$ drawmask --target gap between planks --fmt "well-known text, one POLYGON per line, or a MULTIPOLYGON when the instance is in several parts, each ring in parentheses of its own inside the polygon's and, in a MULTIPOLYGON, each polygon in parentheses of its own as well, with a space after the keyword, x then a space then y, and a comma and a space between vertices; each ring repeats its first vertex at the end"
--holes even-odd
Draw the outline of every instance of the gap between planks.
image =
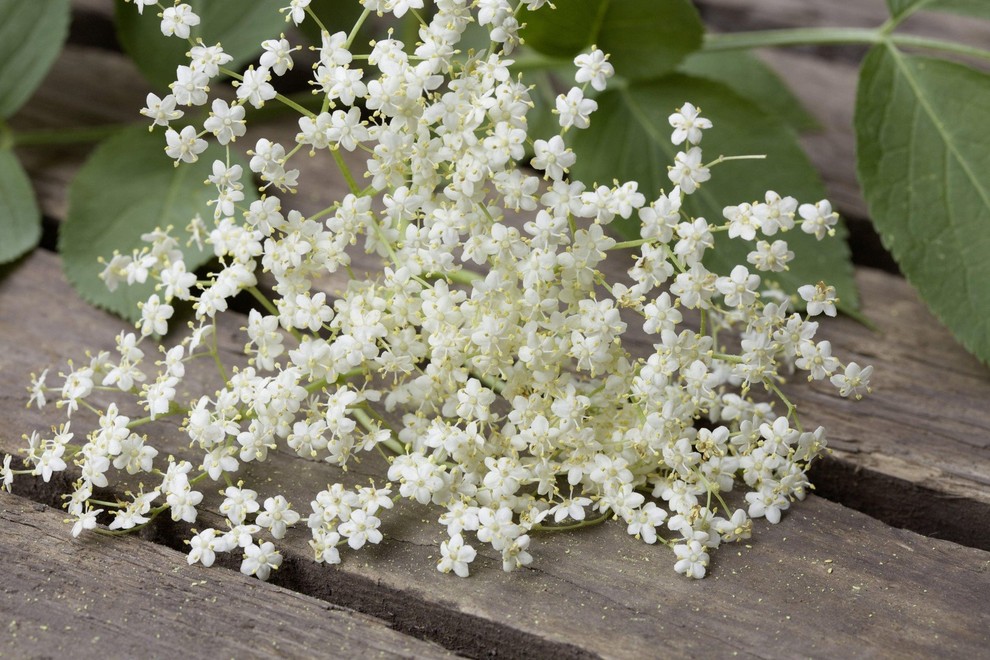
MULTIPOLYGON (((388 620, 400 631, 437 640, 447 647, 473 655, 497 646, 513 655, 539 656, 528 651, 583 651, 617 657, 640 657, 661 648, 680 654, 725 654, 735 651, 766 657, 864 653, 864 649, 916 648, 918 653, 978 654, 988 641, 984 604, 990 570, 990 553, 888 527, 864 515, 814 496, 792 508, 778 526, 759 521, 752 544, 724 547, 714 554, 710 578, 696 584, 672 572, 670 552, 631 539, 619 524, 605 524, 582 533, 536 539, 534 569, 506 575, 491 550, 481 546, 471 579, 462 580, 435 572, 441 528, 421 522, 435 519, 437 511, 405 503, 383 523, 388 540, 382 546, 344 553, 344 563, 336 569, 313 564, 305 530, 296 530, 281 544, 287 562, 275 577, 279 584, 388 620)), ((56 256, 40 251, 28 258, 0 284, 0 398, 10 403, 0 450, 14 451, 21 433, 45 424, 42 414, 20 407, 27 372, 82 350, 108 348, 121 323, 78 300, 60 277, 56 256), (36 304, 43 297, 60 302, 58 307, 36 304)), ((260 479, 253 464, 245 466, 244 479, 269 495, 282 491, 300 510, 329 481, 366 482, 373 469, 372 459, 346 473, 274 451, 260 479)), ((183 456, 190 448, 173 424, 162 423, 148 429, 164 452, 183 456)), ((226 359, 232 359, 242 346, 237 319, 227 319, 219 333, 226 359)), ((207 497, 197 527, 220 524, 218 492, 203 488, 207 497)), ((20 478, 14 485, 44 490, 36 480, 20 478)), ((166 535, 184 532, 166 525, 166 535)))
MULTIPOLYGON (((830 395, 830 389, 797 387, 790 390, 813 422, 828 426, 840 469, 831 472, 820 467, 815 472, 827 496, 916 530, 985 549, 990 548, 990 481, 990 421, 983 402, 990 398, 990 381, 987 371, 961 349, 921 305, 904 281, 864 269, 858 275, 863 286, 863 308, 885 331, 879 336, 846 319, 825 322, 824 335, 832 339, 837 354, 863 363, 877 361, 875 396, 855 405, 830 395), (939 389, 925 389, 915 383, 940 383, 939 389), (873 498, 864 488, 868 482, 878 486, 873 498)), ((20 122, 50 125, 66 114, 82 117, 85 123, 128 119, 142 102, 145 86, 130 62, 115 54, 90 49, 70 47, 31 103, 20 122), (81 88, 92 89, 97 79, 116 79, 111 100, 88 98, 74 87, 76 74, 87 76, 81 88)), ((66 217, 66 184, 78 167, 85 150, 51 152, 34 149, 25 151, 26 163, 46 214, 57 220, 66 217)), ((302 178, 326 182, 319 188, 308 186, 290 202, 305 214, 322 209, 347 192, 342 182, 329 155, 323 152, 299 162, 302 178)), ((264 132, 277 140, 291 140, 296 130, 291 123, 263 125, 264 132)), ((612 273, 621 268, 620 254, 611 259, 612 273)), ((358 254, 368 272, 379 266, 358 254)), ((339 279, 323 283, 330 290, 343 286, 339 279)))
POLYGON ((305 658, 321 652, 340 657, 453 657, 450 652, 437 645, 392 630, 383 621, 227 570, 188 566, 183 553, 134 537, 112 537, 89 534, 77 539, 67 538, 64 513, 0 490, 0 552, 5 564, 0 596, 0 656, 98 658, 126 657, 159 658, 181 656, 189 658, 305 658))

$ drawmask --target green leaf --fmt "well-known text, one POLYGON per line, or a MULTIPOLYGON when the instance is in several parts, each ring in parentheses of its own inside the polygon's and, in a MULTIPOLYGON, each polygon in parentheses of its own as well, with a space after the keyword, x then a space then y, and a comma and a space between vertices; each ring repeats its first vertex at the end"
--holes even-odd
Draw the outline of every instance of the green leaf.
POLYGON ((685 56, 700 48, 704 29, 696 9, 689 0, 567 0, 556 4, 556 9, 544 8, 533 12, 522 11, 519 21, 527 26, 520 32, 527 45, 542 53, 555 57, 570 58, 594 44, 608 54, 617 74, 632 80, 655 78, 672 71, 685 56))
MULTIPOLYGON (((191 270, 206 262, 211 254, 186 245, 186 227, 194 216, 210 217, 213 211, 206 203, 215 196, 215 188, 202 183, 210 175, 213 159, 225 159, 224 149, 213 143, 196 163, 175 167, 163 151, 163 139, 161 133, 151 133, 140 125, 122 131, 99 146, 80 170, 70 186, 68 216, 60 232, 59 247, 67 277, 84 299, 134 321, 139 315, 136 304, 154 292, 152 284, 120 286, 111 294, 98 276, 102 269, 97 259, 110 257, 115 250, 125 254, 145 245, 140 236, 158 227, 173 226, 173 234, 181 243, 187 267, 191 270)), ((258 197, 250 184, 244 189, 246 205, 258 197)))
POLYGON ((920 10, 942 11, 990 19, 990 3, 985 0, 887 0, 887 5, 891 15, 897 19, 902 19, 920 10))
POLYGON ((723 84, 770 114, 775 115, 798 132, 819 128, 819 124, 805 109, 789 88, 772 69, 755 56, 744 52, 702 52, 690 54, 678 68, 679 72, 716 81, 723 84))
MULTIPOLYGON (((763 199, 767 189, 795 197, 801 202, 813 203, 825 197, 824 187, 788 126, 719 83, 681 75, 671 75, 659 80, 639 83, 605 92, 597 98, 599 106, 589 129, 575 133, 572 145, 579 158, 572 170, 573 175, 584 181, 636 180, 647 199, 673 187, 666 172, 680 148, 671 145, 668 115, 687 101, 699 106, 715 126, 706 132, 702 145, 708 162, 722 156, 767 154, 765 160, 730 161, 712 168, 712 179, 686 200, 685 209, 694 216, 721 222, 723 207, 763 199)), ((835 286, 846 309, 855 309, 858 303, 844 230, 841 226, 836 237, 820 242, 797 229, 782 235, 796 255, 789 272, 765 275, 764 280, 777 282, 790 294, 803 284, 824 280, 835 286)), ((744 263, 751 244, 719 234, 707 265, 721 272, 728 272, 734 264, 744 263)), ((638 238, 639 223, 635 218, 616 225, 616 231, 628 238, 638 238)))
POLYGON ((41 237, 41 214, 36 203, 33 190, 27 175, 12 151, 4 148, 0 153, 0 234, 3 238, 0 242, 0 264, 7 263, 19 257, 37 245, 41 237))
MULTIPOLYGON (((252 59, 261 49, 260 45, 263 40, 288 30, 291 25, 285 22, 285 14, 279 14, 278 9, 289 4, 282 0, 185 0, 200 17, 202 22, 191 30, 191 39, 201 38, 208 46, 220 42, 226 52, 234 58, 228 66, 236 70, 252 59)), ((133 59, 146 78, 155 85, 165 87, 175 80, 175 70, 178 65, 189 63, 186 54, 191 47, 188 41, 174 37, 166 37, 161 33, 157 10, 153 7, 146 8, 142 16, 138 14, 133 4, 126 4, 121 0, 117 1, 115 16, 118 37, 124 49, 133 59)))
POLYGON ((906 55, 891 47, 877 46, 869 53, 862 66, 855 116, 859 176, 874 224, 906 276, 933 311, 970 351, 985 361, 990 361, 990 157, 990 134, 986 129, 986 119, 990 114, 990 76, 960 64, 906 55))
POLYGON ((67 36, 70 17, 70 0, 52 0, 27 2, 23 0, 0 0, 0 119, 12 116, 34 92, 57 57, 67 36))

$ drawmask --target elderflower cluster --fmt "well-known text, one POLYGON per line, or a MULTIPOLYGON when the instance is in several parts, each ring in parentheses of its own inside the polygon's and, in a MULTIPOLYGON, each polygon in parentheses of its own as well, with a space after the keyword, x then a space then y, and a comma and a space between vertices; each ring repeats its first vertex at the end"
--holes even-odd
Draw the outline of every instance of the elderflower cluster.
MULTIPOLYGON (((614 68, 597 48, 575 58, 577 85, 556 98, 559 133, 540 140, 529 136, 530 87, 510 72, 509 54, 519 43, 518 4, 535 10, 543 0, 435 0, 414 44, 383 38, 362 60, 351 55, 352 34, 324 32, 311 78, 323 110, 302 112, 293 144, 257 139, 250 150, 250 173, 225 159, 213 162, 213 223, 194 218, 192 232, 218 259, 219 269, 197 278, 185 265, 178 241, 167 228, 148 234, 146 248, 104 263, 107 285, 155 281, 156 293, 143 303, 137 328, 119 333, 115 351, 98 353, 60 373, 61 385, 48 385, 45 372, 32 384, 32 402, 40 407, 52 396, 70 418, 50 436, 34 433, 28 439, 28 470, 44 479, 71 466, 79 476, 67 504, 75 535, 103 524, 114 530, 136 529, 165 511, 175 520, 196 524, 208 493, 220 493, 223 525, 198 530, 189 542, 189 563, 213 564, 217 553, 238 552, 243 572, 265 578, 283 561, 275 544, 295 525, 306 525, 316 561, 338 564, 346 551, 382 542, 404 499, 432 505, 446 537, 439 544, 439 570, 466 576, 481 546, 489 546, 507 572, 531 564, 534 534, 618 519, 638 540, 670 546, 678 573, 701 579, 720 544, 750 538, 754 517, 778 523, 784 510, 808 493, 807 467, 825 446, 824 429, 804 430, 778 385, 793 370, 833 383, 844 397, 867 393, 871 368, 839 362, 828 341, 816 341, 817 314, 835 315, 835 291, 822 283, 800 288, 808 313, 792 309, 788 296, 763 285, 763 274, 784 271, 794 256, 781 236, 794 228, 822 239, 838 220, 826 201, 806 205, 777 193, 724 209, 722 218, 691 217, 682 204, 712 178, 700 145, 712 123, 688 102, 670 116, 673 144, 683 146, 669 169, 670 191, 640 190, 635 181, 593 186, 568 175, 577 158, 564 138, 587 127, 614 68), (307 182, 293 161, 316 150, 365 152, 366 171, 351 172, 337 159, 352 190, 332 207, 309 217, 293 209, 292 193, 307 182), (327 463, 327 488, 294 502, 265 482, 246 484, 238 477, 247 464, 285 459, 327 463), (216 320, 242 290, 261 301, 242 323, 248 362, 235 367, 220 360, 216 320), (384 266, 332 296, 313 288, 323 274, 349 270, 351 245, 381 257, 384 266), (717 232, 753 245, 746 262, 719 274, 705 265, 717 232), (167 455, 141 425, 167 417, 178 417, 190 449, 182 458, 167 455), (220 388, 188 397, 190 364, 202 357, 220 367, 220 388), (349 488, 332 475, 358 461, 382 465, 379 481, 349 488), (157 346, 180 304, 192 305, 192 332, 169 348, 157 346), (94 490, 126 476, 143 485, 114 503, 92 501, 94 490), (488 29, 491 50, 460 52, 458 41, 471 22, 488 29), (639 220, 642 238, 617 245, 607 226, 618 218, 639 220), (607 254, 617 251, 633 265, 618 275, 605 275, 607 254), (261 184, 261 200, 242 203, 254 176, 261 184), (129 403, 100 403, 107 390, 129 396, 129 403), (86 411, 96 422, 76 421, 86 411)), ((210 89, 231 59, 220 44, 193 43, 166 96, 150 95, 142 113, 164 132, 165 151, 178 163, 198 160, 210 139, 226 146, 244 137, 249 110, 281 99, 274 86, 299 49, 284 36, 264 42, 262 57, 235 76, 235 100, 210 99, 210 89), (203 124, 182 123, 195 106, 211 109, 203 124)), ((160 13, 162 33, 183 39, 200 20, 188 5, 177 3, 160 13)), ((360 0, 366 14, 422 11, 425 0, 360 0)), ((304 0, 293 0, 282 10, 291 24, 315 19, 304 0)), ((14 474, 8 459, 1 474, 7 487, 14 474)))

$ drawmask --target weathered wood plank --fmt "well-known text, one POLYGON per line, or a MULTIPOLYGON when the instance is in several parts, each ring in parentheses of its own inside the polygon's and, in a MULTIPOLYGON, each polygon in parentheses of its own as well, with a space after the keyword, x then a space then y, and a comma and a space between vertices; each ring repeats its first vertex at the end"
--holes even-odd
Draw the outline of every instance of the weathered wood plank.
MULTIPOLYGON (((990 553, 887 527, 873 519, 814 496, 793 508, 779 526, 759 523, 752 547, 724 548, 714 555, 710 578, 699 584, 685 580, 671 570, 669 552, 628 538, 621 525, 607 524, 576 534, 538 540, 534 570, 502 575, 499 559, 483 549, 470 579, 460 580, 435 573, 439 527, 422 523, 436 518, 438 511, 404 504, 383 523, 388 541, 363 555, 346 551, 342 566, 332 570, 312 563, 305 533, 296 529, 281 545, 288 559, 277 577, 282 584, 388 619, 399 629, 442 639, 445 646, 474 653, 499 644, 510 655, 578 654, 580 650, 612 657, 644 657, 662 649, 672 654, 725 655, 735 652, 762 657, 876 655, 899 649, 920 655, 981 653, 989 641, 985 600, 990 578, 990 553)), ((17 435, 39 424, 41 416, 19 406, 25 373, 84 347, 106 347, 120 323, 78 301, 59 276, 55 257, 39 251, 0 285, 0 397, 8 411, 0 450, 11 451, 17 435), (45 294, 61 304, 57 313, 35 302, 45 294)), ((260 482, 285 493, 300 510, 328 480, 365 481, 374 461, 364 461, 345 476, 323 464, 303 461, 275 451, 260 482)), ((166 450, 179 455, 189 450, 179 434, 162 430, 155 438, 166 450)), ((209 500, 199 526, 216 523, 219 497, 205 488, 209 500)), ((243 343, 228 326, 220 334, 229 352, 243 343)), ((861 420, 868 433, 877 423, 861 420)), ((242 476, 252 482, 251 469, 242 476)))
MULTIPOLYGON (((853 469, 866 469, 874 476, 893 480, 899 487, 879 490, 890 495, 872 502, 863 498, 865 509, 885 516, 912 510, 936 496, 947 506, 971 508, 950 517, 929 509, 922 515, 895 520, 921 530, 986 548, 990 546, 984 525, 990 515, 990 473, 986 431, 990 426, 981 402, 990 397, 987 371, 955 345, 948 333, 926 312, 903 282, 862 270, 861 281, 870 283, 863 292, 865 310, 886 332, 880 337, 847 320, 827 323, 825 333, 843 354, 866 363, 878 355, 877 395, 857 405, 835 400, 825 392, 795 388, 794 393, 812 420, 829 426, 838 458, 845 462, 836 473, 846 474, 853 469), (943 416, 922 416, 912 379, 942 383, 943 416), (873 433, 861 433, 862 419, 893 419, 873 433), (909 490, 916 505, 909 507, 897 505, 900 498, 909 490)), ((340 198, 347 191, 330 156, 322 151, 313 158, 303 157, 295 164, 302 170, 303 192, 287 203, 305 213, 314 213, 340 198)), ((29 166, 47 211, 56 218, 65 216, 65 180, 74 170, 80 159, 56 157, 36 149, 29 166)), ((114 71, 123 88, 144 89, 136 72, 123 73, 129 65, 118 56, 88 49, 72 50, 64 71, 72 70, 73 53, 85 55, 89 72, 114 71)), ((71 86, 71 77, 50 80, 38 97, 38 110, 27 113, 47 124, 56 120, 59 100, 71 86)), ((121 119, 132 116, 141 99, 137 96, 129 102, 119 100, 102 111, 121 119)), ((296 130, 292 123, 263 125, 265 135, 290 142, 296 130)), ((834 484, 819 469, 819 480, 829 484, 828 494, 842 501, 841 487, 856 485, 847 477, 834 484)), ((330 291, 343 287, 343 273, 321 284, 330 291)), ((356 261, 372 271, 378 265, 355 254, 356 261)), ((618 255, 611 265, 618 266, 623 261, 618 255)), ((95 104, 92 99, 72 102, 95 104)))
POLYGON ((290 657, 303 658, 326 654, 342 657, 452 657, 451 653, 433 644, 394 631, 380 620, 228 570, 188 566, 180 552, 136 538, 89 535, 74 540, 66 536, 62 512, 0 491, 0 555, 5 559, 0 588, 0 654, 7 657, 144 658, 290 657))

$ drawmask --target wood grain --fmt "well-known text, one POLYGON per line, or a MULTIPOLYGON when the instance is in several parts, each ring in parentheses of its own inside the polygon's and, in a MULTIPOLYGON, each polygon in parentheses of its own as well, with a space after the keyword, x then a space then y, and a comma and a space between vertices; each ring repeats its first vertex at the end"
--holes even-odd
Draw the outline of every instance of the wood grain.
MULTIPOLYGON (((287 560, 276 576, 280 584, 385 619, 399 630, 435 639, 448 648, 474 655, 496 646, 512 656, 578 655, 583 652, 613 657, 642 657, 663 649, 671 654, 726 655, 735 652, 762 657, 863 656, 906 647, 921 655, 979 653, 989 640, 985 609, 990 553, 894 529, 866 516, 815 496, 793 507, 779 526, 759 522, 750 546, 725 547, 714 555, 710 578, 698 584, 673 573, 669 550, 645 545, 626 535, 621 525, 605 524, 584 533, 537 539, 535 568, 512 575, 501 574, 499 559, 482 549, 468 581, 436 574, 438 535, 437 510, 404 504, 383 523, 388 542, 360 553, 345 552, 344 563, 335 570, 311 563, 305 532, 295 531, 281 544, 287 560)), ((38 251, 0 284, 0 395, 7 411, 0 451, 14 451, 20 434, 45 423, 42 415, 21 407, 26 373, 83 349, 107 347, 120 322, 79 302, 60 276, 55 256, 38 251), (58 310, 36 303, 44 294, 61 303, 58 310)), ((281 491, 303 511, 314 493, 331 481, 367 482, 368 475, 381 472, 369 459, 345 473, 275 451, 261 474, 253 464, 241 476, 268 495, 281 491)), ((181 457, 189 449, 172 425, 151 428, 159 448, 181 457)), ((198 527, 218 523, 219 495, 204 487, 208 499, 198 527)), ((219 332, 227 356, 242 345, 234 319, 219 332)), ((34 498, 44 494, 40 481, 21 478, 15 486, 36 488, 34 498)))
POLYGON ((380 620, 228 570, 187 565, 181 552, 133 537, 110 537, 93 534, 75 539, 66 536, 64 513, 0 490, 0 554, 5 560, 0 586, 0 655, 5 657, 146 658, 186 657, 191 658, 306 658, 325 653, 340 657, 425 658, 453 657, 451 653, 433 644, 394 631, 380 620))
MULTIPOLYGON (((879 336, 848 320, 825 323, 824 334, 836 344, 836 353, 858 361, 876 363, 876 395, 856 405, 834 398, 828 390, 795 387, 792 391, 811 421, 828 426, 839 463, 831 470, 817 469, 816 477, 829 497, 914 529, 990 550, 990 484, 990 420, 982 402, 990 399, 989 372, 958 347, 901 280, 864 269, 859 274, 865 311, 884 331, 879 336), (918 383, 939 383, 939 388, 918 390, 918 383), (875 420, 875 430, 863 431, 864 420, 875 420), (923 415, 927 401, 939 402, 923 415), (870 482, 873 495, 863 489, 870 482)), ((136 71, 117 54, 79 47, 66 52, 66 70, 72 70, 71 62, 87 62, 88 76, 110 76, 122 82, 113 103, 106 104, 80 96, 71 102, 90 108, 86 121, 98 123, 130 117, 143 100, 134 93, 128 102, 126 89, 144 89, 136 71)), ((301 169, 302 192, 285 203, 309 215, 340 199, 348 191, 329 154, 320 151, 313 159, 303 155, 295 164, 301 169)), ((34 150, 27 153, 28 166, 47 214, 64 219, 66 183, 85 152, 76 151, 60 155, 34 150)), ((55 75, 43 87, 28 118, 46 125, 57 121, 60 100, 72 86, 72 81, 55 75)), ((258 133, 288 143, 297 130, 291 121, 258 126, 258 133)), ((353 252, 356 269, 374 273, 381 264, 358 251, 353 252)), ((342 272, 319 283, 326 291, 338 291, 347 284, 342 272)), ((622 269, 623 255, 610 259, 611 272, 622 269)), ((362 168, 360 155, 347 155, 354 168, 362 168)), ((834 71, 823 64, 814 62, 809 70, 834 71)), ((254 142, 246 138, 240 146, 245 149, 254 142)), ((829 112, 840 113, 839 103, 829 112)), ((845 140, 851 152, 851 134, 845 140)))

